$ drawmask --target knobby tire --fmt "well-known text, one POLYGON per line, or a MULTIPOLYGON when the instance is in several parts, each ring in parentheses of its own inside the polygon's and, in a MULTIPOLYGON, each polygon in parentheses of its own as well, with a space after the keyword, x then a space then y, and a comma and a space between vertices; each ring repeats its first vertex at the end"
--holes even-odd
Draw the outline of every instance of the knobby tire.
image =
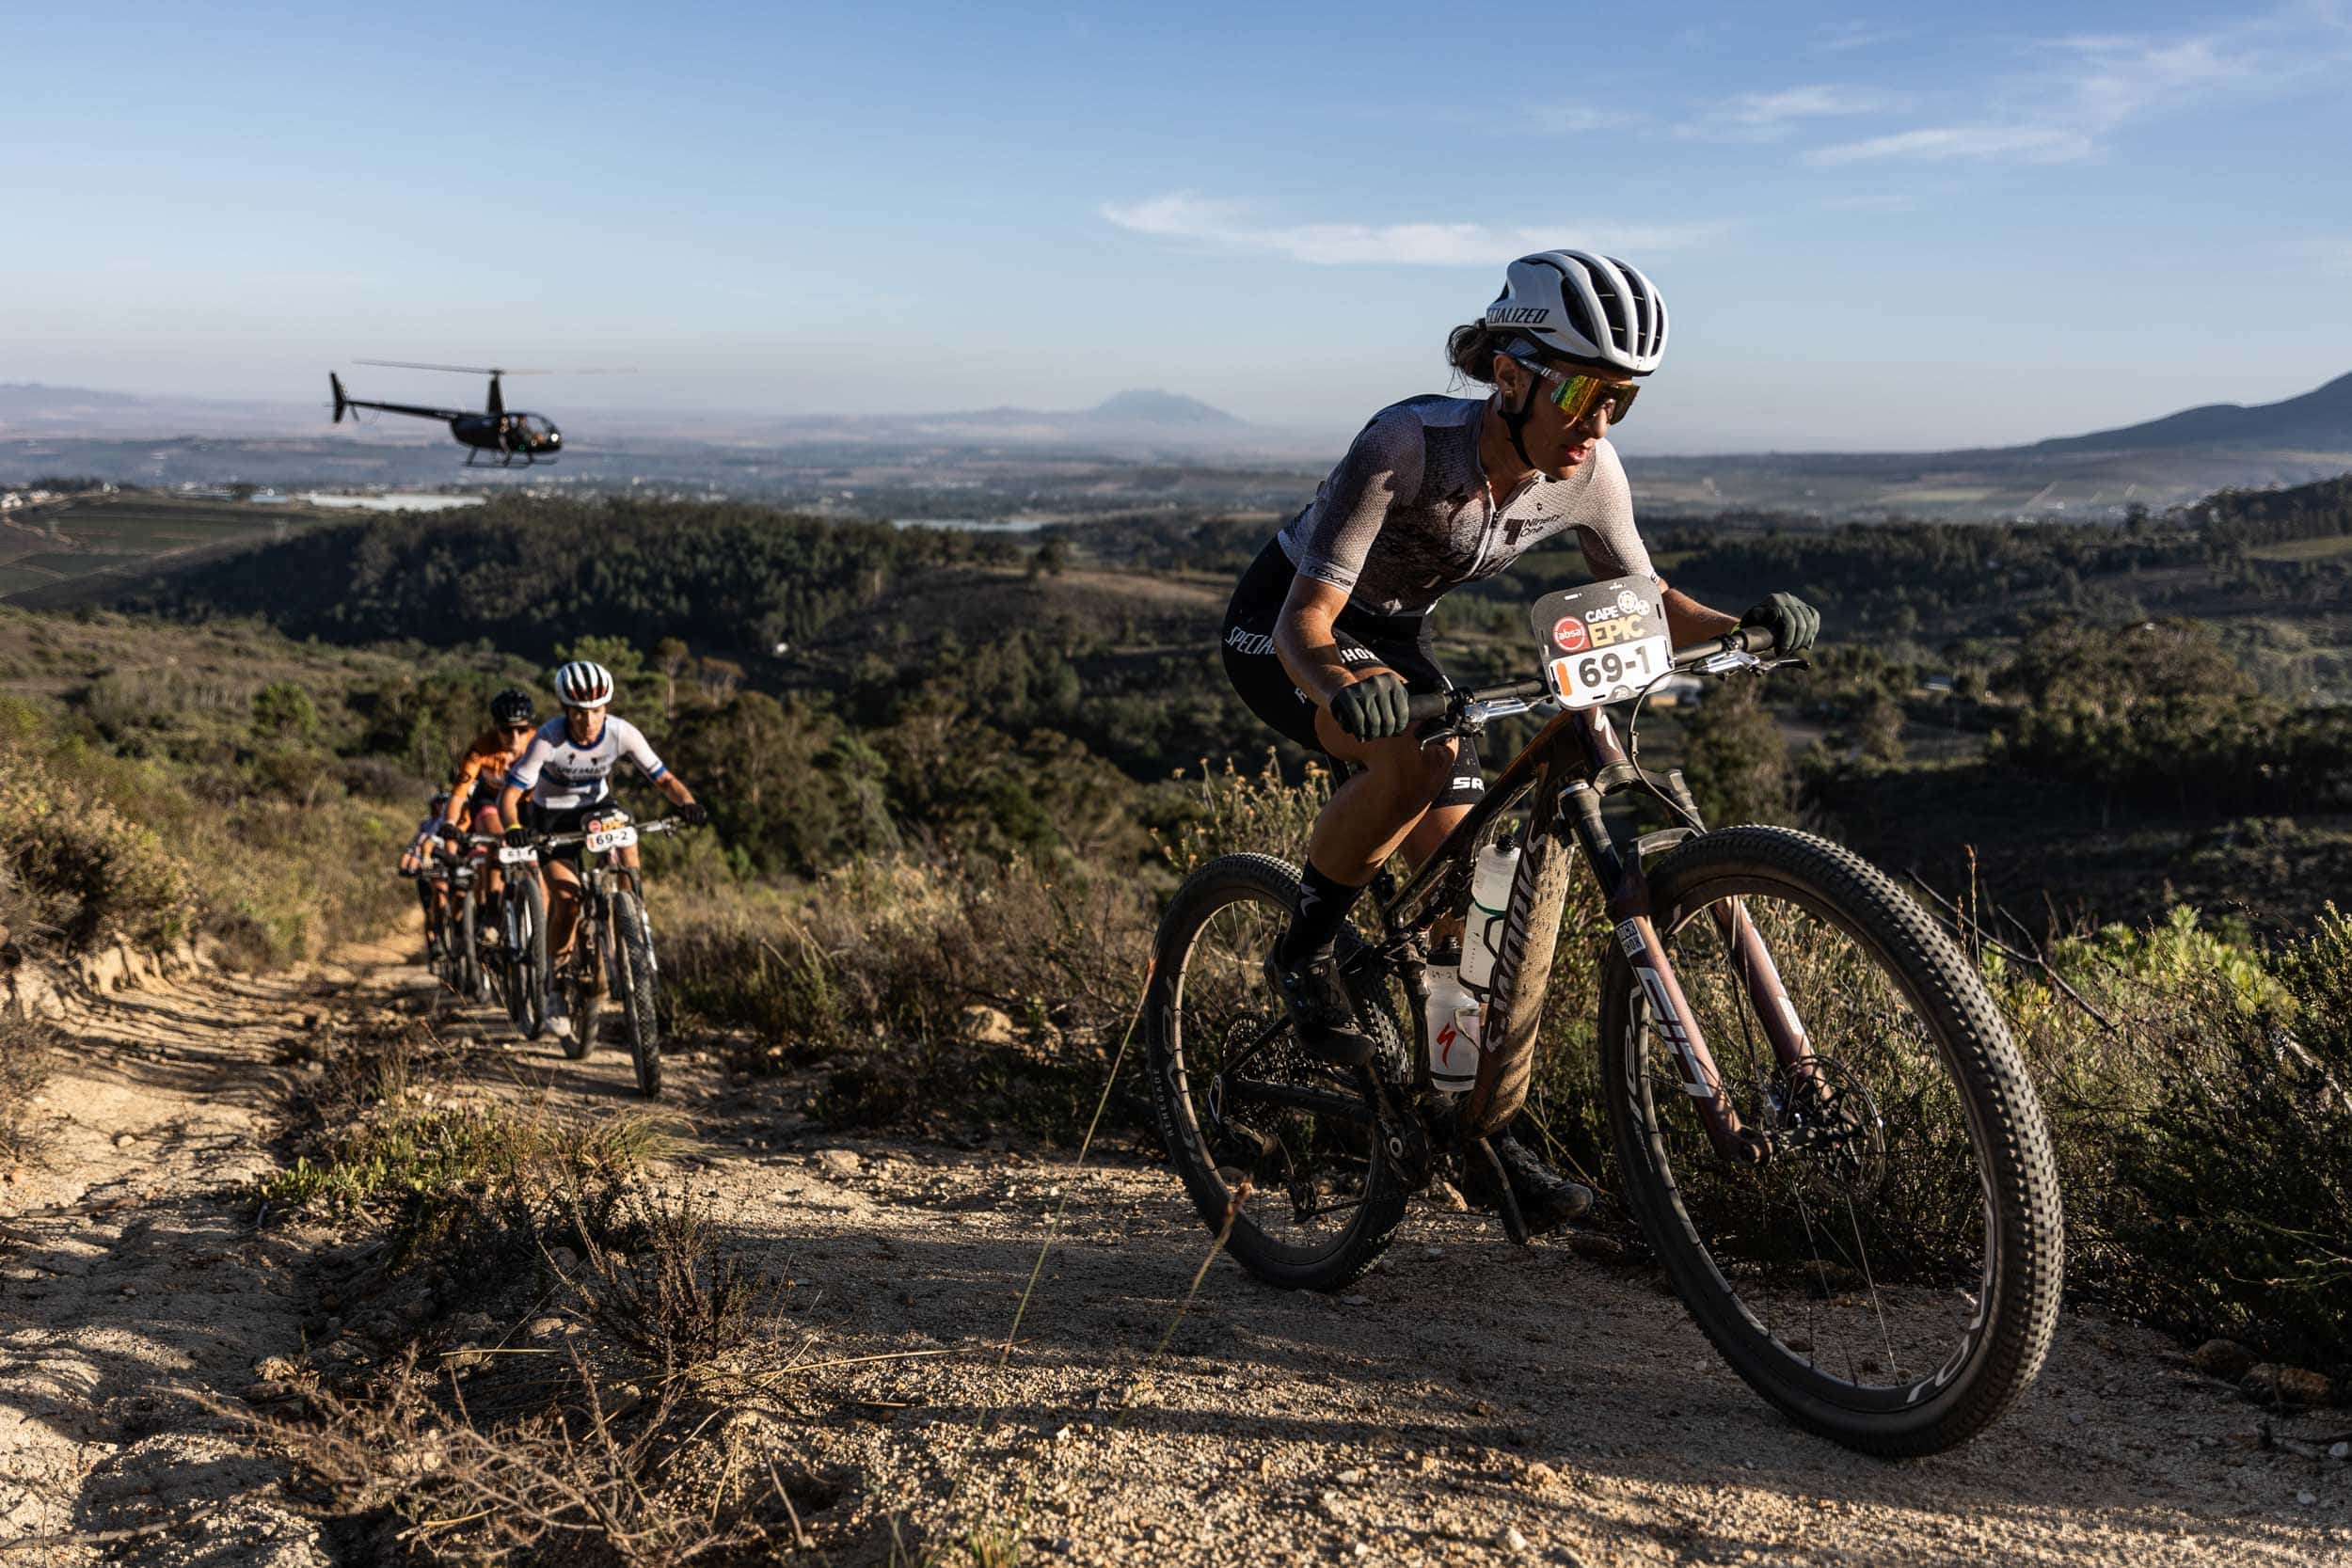
POLYGON ((660 1094, 662 1080, 658 1007, 658 981, 649 927, 642 903, 633 892, 622 891, 612 895, 613 959, 612 968, 628 1032, 639 1089, 647 1099, 660 1094))
MULTIPOLYGON (((2060 1198, 2049 1134, 2022 1060, 1978 972, 1946 933, 1887 878, 1849 850, 1809 834, 1771 827, 1740 827, 1707 833, 1664 855, 1648 873, 1655 921, 1663 939, 1721 898, 1781 900, 1820 922, 1893 984, 1948 1077, 1978 1180, 1982 1183, 1984 1275, 1950 1360, 1927 1379, 1892 1368, 1890 1386, 1871 1388, 1830 1375, 1781 1341, 1738 1295, 1740 1263, 1720 1266, 1702 1242, 1673 1171, 1680 1164, 1705 1205, 1715 1174, 1672 1158, 1667 1125, 1688 1111, 1661 1112, 1680 1091, 1656 1066, 1664 1053, 1625 952, 1610 944, 1601 997, 1602 1081, 1626 1199, 1695 1321, 1743 1380, 1801 1425, 1861 1451, 1892 1458, 1937 1452, 1965 1441, 2004 1415, 2031 1385, 2048 1352, 2058 1310, 2064 1251, 2060 1198)), ((1816 1037, 1813 1049, 1835 1060, 1838 1042, 1816 1037)))
MULTIPOLYGON (((1282 1288, 1338 1291, 1361 1276, 1389 1246, 1405 1212, 1408 1193, 1377 1136, 1368 1136, 1366 1171, 1352 1217, 1339 1232, 1312 1245, 1290 1245, 1262 1227, 1252 1213, 1286 1201, 1280 1191, 1262 1187, 1239 1208, 1211 1148, 1194 1097, 1207 1090, 1191 1080, 1212 1074, 1205 1045, 1184 1038, 1184 1001, 1196 942, 1216 914, 1238 905, 1259 905, 1274 923, 1285 923, 1296 908, 1300 884, 1295 867, 1268 856, 1246 854, 1222 857, 1196 870, 1172 898, 1159 925, 1146 1008, 1147 1053, 1161 1138, 1182 1180, 1212 1234, 1231 1228, 1225 1249, 1255 1276, 1282 1288)), ((1384 1007, 1367 1002, 1359 987, 1359 1022, 1376 1041, 1380 1070, 1392 1076, 1401 1070, 1404 1051, 1394 1021, 1384 1007)), ((1267 1017, 1279 1017, 1282 1006, 1260 977, 1255 985, 1267 1017)), ((1353 941, 1352 933, 1343 939, 1343 958, 1353 941)))

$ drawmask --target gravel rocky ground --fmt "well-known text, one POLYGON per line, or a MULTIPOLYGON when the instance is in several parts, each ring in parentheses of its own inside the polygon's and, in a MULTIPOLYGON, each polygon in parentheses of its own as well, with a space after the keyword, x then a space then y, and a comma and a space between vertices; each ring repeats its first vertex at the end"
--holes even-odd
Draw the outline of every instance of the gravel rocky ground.
MULTIPOLYGON (((1515 1250, 1476 1216, 1419 1208, 1386 1263, 1343 1298, 1275 1293, 1219 1259, 1168 1178, 1117 1154, 1077 1170, 1065 1153, 848 1138, 803 1121, 798 1086, 728 1078, 692 1055, 670 1062, 671 1095, 696 1140, 652 1179, 711 1214, 729 1251, 791 1289, 774 1307, 803 1370, 735 1419, 822 1484, 808 1500, 815 1560, 884 1563, 907 1549, 1009 1543, 1022 1560, 1103 1563, 1294 1562, 2352 1564, 2352 1465, 2325 1457, 2352 1411, 2268 1416, 2156 1336, 2092 1317, 2068 1318, 2052 1365, 2019 1412, 1963 1451, 1903 1465, 1868 1461, 1792 1429, 1737 1381, 1648 1275, 1548 1244, 1515 1250), (1007 1334, 1048 1234, 1057 1236, 1010 1349, 1007 1334)), ((46 1162, 0 1184, 0 1562, 329 1563, 350 1550, 286 1498, 277 1465, 236 1443, 234 1418, 207 1410, 251 1386, 257 1359, 301 1351, 307 1297, 334 1239, 304 1224, 262 1224, 240 1185, 271 1165, 281 1042, 309 1008, 430 1005, 453 1026, 494 1029, 490 1015, 452 1009, 393 949, 368 949, 310 975, 262 982, 205 977, 94 1003, 72 1021, 81 1045, 43 1091, 46 1162)), ((537 1086, 617 1108, 634 1100, 624 1053, 571 1064, 547 1047, 514 1045, 484 1094, 537 1086)))

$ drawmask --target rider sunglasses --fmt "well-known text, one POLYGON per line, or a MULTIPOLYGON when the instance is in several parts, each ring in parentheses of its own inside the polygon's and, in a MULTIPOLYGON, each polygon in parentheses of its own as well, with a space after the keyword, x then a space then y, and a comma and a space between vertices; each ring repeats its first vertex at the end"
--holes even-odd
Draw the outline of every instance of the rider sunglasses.
POLYGON ((1510 356, 1539 378, 1556 385, 1549 398, 1572 425, 1587 418, 1597 406, 1606 404, 1609 421, 1613 424, 1622 420, 1638 394, 1639 385, 1607 381, 1596 375, 1565 372, 1538 361, 1515 355, 1510 356))

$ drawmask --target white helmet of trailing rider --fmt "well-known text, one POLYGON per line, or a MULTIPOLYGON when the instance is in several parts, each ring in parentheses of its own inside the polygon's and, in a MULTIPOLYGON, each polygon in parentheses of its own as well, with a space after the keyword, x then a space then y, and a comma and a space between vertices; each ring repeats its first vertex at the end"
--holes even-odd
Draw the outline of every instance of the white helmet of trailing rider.
POLYGON ((1667 314, 1659 292, 1643 274, 1626 262, 1578 250, 1550 250, 1522 257, 1509 264, 1502 292, 1484 314, 1487 327, 1521 334, 1550 352, 1577 361, 1613 368, 1636 376, 1647 375, 1661 364, 1667 337, 1667 314))
POLYGON ((557 672, 554 684, 559 700, 568 707, 592 707, 609 705, 613 693, 613 680, 609 671, 598 663, 586 660, 575 660, 564 665, 557 672))

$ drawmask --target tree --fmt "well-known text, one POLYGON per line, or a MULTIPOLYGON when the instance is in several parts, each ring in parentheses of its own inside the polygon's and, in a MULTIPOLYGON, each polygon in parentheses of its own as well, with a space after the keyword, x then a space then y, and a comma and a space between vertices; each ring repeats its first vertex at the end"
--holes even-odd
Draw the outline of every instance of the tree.
POLYGON ((1905 718, 1902 707, 1894 698, 1883 690, 1875 690, 1865 700, 1856 718, 1854 735, 1862 755, 1870 761, 1890 766, 1900 766, 1906 753, 1901 733, 1905 718))
POLYGON ((1711 825, 1724 826, 1748 822, 1788 823, 1794 816, 1795 781, 1781 728, 1758 700, 1756 682, 1735 679, 1722 683, 1698 709, 1687 725, 1686 772, 1704 816, 1711 825))
POLYGON ((314 737, 320 726, 320 714, 307 690, 298 682, 278 681, 262 687, 251 699, 255 728, 262 736, 306 740, 314 737))
POLYGON ((687 643, 674 637, 660 639, 656 647, 657 667, 663 680, 663 710, 665 722, 675 719, 675 711, 677 680, 691 661, 691 653, 687 643))

